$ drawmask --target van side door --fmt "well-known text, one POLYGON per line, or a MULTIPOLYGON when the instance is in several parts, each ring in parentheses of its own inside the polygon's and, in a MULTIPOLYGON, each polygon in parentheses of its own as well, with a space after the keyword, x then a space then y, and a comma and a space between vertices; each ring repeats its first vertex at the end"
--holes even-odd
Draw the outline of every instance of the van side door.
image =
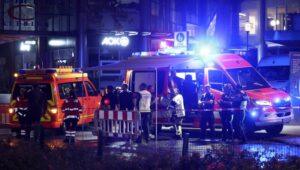
POLYGON ((88 97, 85 98, 85 101, 87 105, 88 112, 89 116, 91 114, 93 115, 95 110, 99 107, 99 105, 100 99, 99 94, 96 90, 94 86, 88 81, 84 81, 84 83, 87 93, 88 97))

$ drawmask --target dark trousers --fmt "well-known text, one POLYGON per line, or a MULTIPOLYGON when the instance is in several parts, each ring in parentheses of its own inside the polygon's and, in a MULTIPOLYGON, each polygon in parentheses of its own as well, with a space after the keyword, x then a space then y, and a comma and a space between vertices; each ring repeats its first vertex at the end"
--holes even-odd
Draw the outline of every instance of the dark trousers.
POLYGON ((149 124, 150 114, 152 113, 148 112, 141 112, 141 125, 143 132, 143 137, 147 143, 149 140, 149 124))
POLYGON ((244 123, 245 115, 245 111, 241 110, 239 111, 235 111, 233 115, 233 127, 235 135, 239 138, 237 139, 239 139, 244 142, 246 141, 246 138, 244 130, 244 123))
POLYGON ((75 131, 77 126, 78 120, 79 119, 74 118, 70 118, 65 120, 64 120, 67 132, 68 131, 75 131))
POLYGON ((222 140, 231 139, 233 138, 233 129, 232 125, 233 113, 230 111, 221 111, 220 114, 221 119, 222 123, 222 140))
POLYGON ((207 125, 210 129, 210 137, 213 138, 214 138, 215 127, 214 126, 214 115, 212 111, 203 111, 205 112, 201 112, 201 117, 200 124, 202 136, 202 138, 205 138, 206 136, 207 125))
POLYGON ((77 124, 79 120, 76 118, 69 118, 64 120, 66 129, 65 132, 65 140, 63 141, 71 143, 75 142, 76 130, 77 124))

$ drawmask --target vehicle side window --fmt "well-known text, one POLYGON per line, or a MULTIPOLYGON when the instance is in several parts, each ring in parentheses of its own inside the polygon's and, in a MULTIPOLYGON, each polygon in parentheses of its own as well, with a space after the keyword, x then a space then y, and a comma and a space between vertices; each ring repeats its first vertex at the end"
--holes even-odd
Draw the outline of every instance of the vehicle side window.
POLYGON ((209 83, 213 89, 217 90, 222 91, 223 85, 229 82, 228 78, 226 77, 222 71, 216 70, 209 70, 208 73, 209 79, 209 83))
POLYGON ((99 94, 97 92, 90 83, 90 82, 85 81, 85 83, 84 81, 87 91, 88 95, 91 96, 96 96, 99 94))
POLYGON ((77 97, 82 97, 86 96, 83 86, 83 83, 81 82, 71 82, 67 83, 63 83, 58 85, 60 98, 63 99, 67 98, 68 96, 68 91, 71 89, 73 89, 77 97))

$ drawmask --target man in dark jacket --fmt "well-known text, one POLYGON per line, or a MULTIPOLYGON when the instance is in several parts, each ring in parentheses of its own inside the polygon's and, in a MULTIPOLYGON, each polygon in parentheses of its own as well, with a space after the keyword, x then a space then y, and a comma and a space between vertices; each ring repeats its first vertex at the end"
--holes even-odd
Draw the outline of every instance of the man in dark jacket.
POLYGON ((101 104, 105 109, 110 110, 114 110, 116 109, 117 101, 117 96, 114 91, 114 87, 112 85, 108 85, 106 90, 106 94, 102 97, 101 104))
POLYGON ((231 140, 233 139, 233 132, 232 123, 233 111, 229 109, 232 109, 232 104, 233 104, 232 99, 233 95, 232 92, 232 88, 231 84, 225 84, 224 89, 223 87, 224 92, 221 97, 221 99, 219 103, 222 110, 220 113, 220 115, 222 122, 222 141, 231 140))
POLYGON ((246 143, 246 138, 244 130, 244 123, 245 115, 247 104, 248 98, 246 94, 242 89, 242 86, 238 85, 237 85, 233 98, 233 107, 238 109, 234 111, 233 118, 233 126, 235 135, 240 139, 241 143, 246 143))
POLYGON ((127 84, 123 84, 122 87, 122 89, 119 94, 119 98, 120 110, 133 110, 133 95, 131 91, 129 89, 128 91, 128 86, 127 84))
POLYGON ((28 103, 28 108, 29 120, 31 121, 26 133, 27 137, 28 140, 30 136, 29 135, 31 130, 31 126, 34 125, 35 132, 34 136, 36 141, 38 140, 38 136, 39 138, 40 144, 43 145, 44 135, 44 131, 42 126, 40 122, 40 120, 43 115, 46 111, 47 105, 47 101, 46 94, 39 88, 38 84, 34 84, 32 89, 27 93, 28 103))
POLYGON ((211 93, 210 89, 210 85, 206 84, 208 85, 205 85, 205 92, 201 97, 200 105, 201 107, 201 120, 200 124, 202 133, 202 138, 203 138, 207 137, 206 136, 207 123, 210 129, 211 137, 213 140, 215 131, 214 124, 214 116, 213 112, 215 96, 211 93))

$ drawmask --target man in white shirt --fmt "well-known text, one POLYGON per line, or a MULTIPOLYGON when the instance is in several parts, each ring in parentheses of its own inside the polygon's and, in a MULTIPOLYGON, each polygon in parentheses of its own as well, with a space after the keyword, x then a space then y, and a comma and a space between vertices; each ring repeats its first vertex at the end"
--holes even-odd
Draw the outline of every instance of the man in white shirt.
POLYGON ((139 93, 137 103, 138 109, 141 115, 141 124, 143 132, 143 136, 146 143, 150 142, 149 141, 149 122, 151 111, 150 107, 151 103, 151 94, 147 89, 146 90, 147 86, 145 83, 141 83, 140 88, 140 92, 139 90, 138 95, 139 93))
POLYGON ((170 104, 170 108, 172 109, 172 117, 174 125, 176 132, 176 136, 178 139, 182 139, 182 122, 185 115, 185 111, 184 107, 183 96, 179 93, 177 88, 171 88, 170 90, 172 98, 172 100, 170 104))

